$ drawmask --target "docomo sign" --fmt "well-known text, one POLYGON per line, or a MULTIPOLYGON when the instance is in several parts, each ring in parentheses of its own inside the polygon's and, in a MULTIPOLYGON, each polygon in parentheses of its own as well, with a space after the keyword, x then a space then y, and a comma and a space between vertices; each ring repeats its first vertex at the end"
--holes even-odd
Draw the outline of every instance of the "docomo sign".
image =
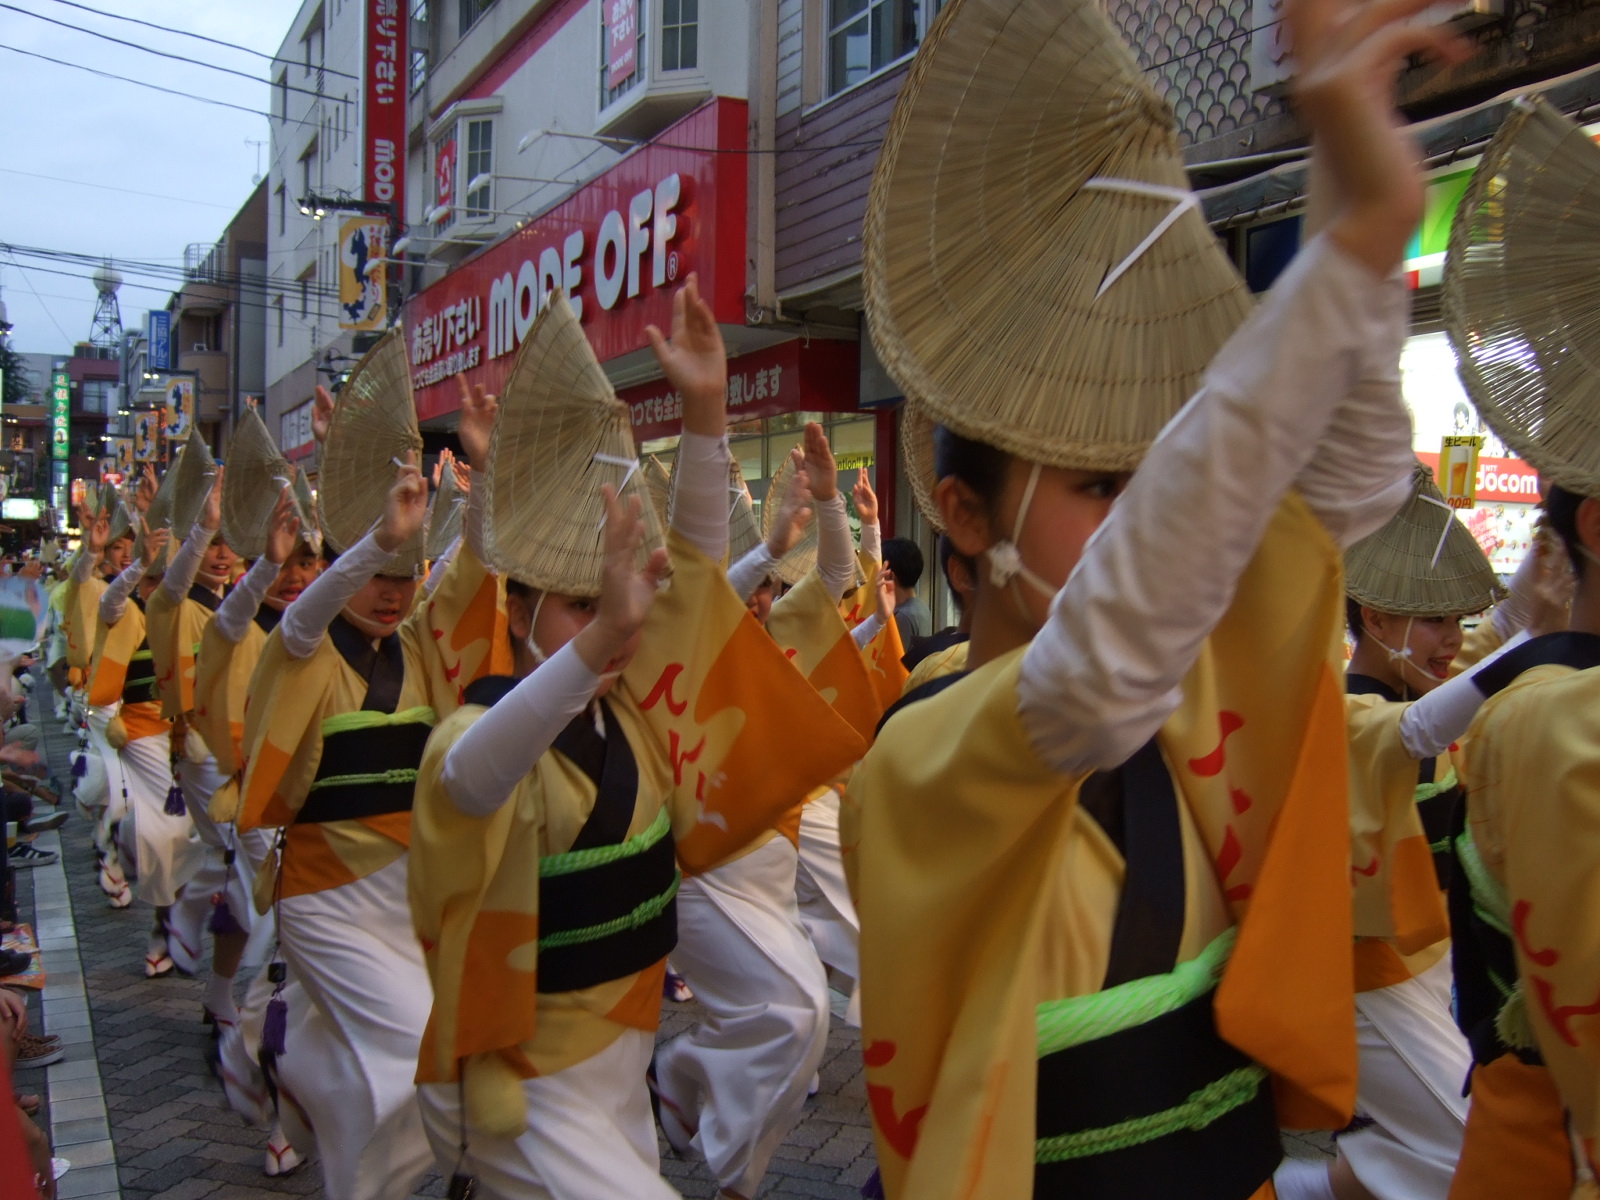
POLYGON ((400 0, 365 0, 365 69, 363 83, 363 193, 366 200, 392 204, 397 218, 404 212, 405 91, 402 86, 410 61, 407 51, 408 20, 400 0))
POLYGON ((647 347, 646 325, 670 326, 673 291, 691 270, 698 273, 701 292, 720 324, 744 323, 746 168, 743 154, 707 152, 746 144, 746 103, 718 98, 659 135, 664 145, 643 145, 567 199, 462 264, 408 301, 406 320, 419 418, 426 421, 456 410, 460 394, 449 378, 458 371, 493 393, 501 390, 515 352, 553 289, 565 290, 601 362, 647 347))
MULTIPOLYGON (((1511 503, 1538 504, 1541 499, 1538 472, 1524 460, 1512 458, 1480 456, 1478 463, 1476 498, 1478 503, 1511 503)), ((1417 458, 1437 473, 1439 455, 1420 451, 1417 458)))

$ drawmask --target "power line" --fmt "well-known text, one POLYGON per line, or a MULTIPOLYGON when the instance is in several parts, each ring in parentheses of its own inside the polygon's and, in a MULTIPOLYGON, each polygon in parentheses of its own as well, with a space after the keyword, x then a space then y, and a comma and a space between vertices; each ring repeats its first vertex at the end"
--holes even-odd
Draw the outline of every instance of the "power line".
MULTIPOLYGON (((64 265, 97 268, 107 266, 126 274, 175 284, 174 291, 190 283, 207 283, 264 291, 276 289, 289 293, 303 280, 213 271, 200 275, 192 274, 182 266, 156 262, 110 258, 100 255, 0 243, 0 252, 64 265)), ((305 280, 308 295, 338 296, 337 285, 305 280)), ((57 271, 51 273, 72 274, 57 271)))
MULTIPOLYGON (((294 61, 274 54, 268 54, 250 47, 217 39, 201 34, 91 7, 73 0, 55 0, 56 3, 105 17, 123 21, 172 34, 191 38, 214 45, 231 49, 266 59, 270 62, 281 62, 287 64, 294 61)), ((318 67, 330 74, 356 80, 361 77, 330 68, 318 67)))
POLYGON ((16 261, 15 256, 11 256, 13 264, 22 274, 23 278, 29 289, 39 301, 40 306, 55 326, 65 341, 72 345, 73 339, 66 332, 37 291, 29 277, 28 269, 16 261))
POLYGON ((10 168, 0 167, 0 173, 13 174, 48 181, 92 188, 194 205, 218 208, 232 211, 236 206, 227 205, 190 198, 153 193, 91 182, 29 172, 10 168))
POLYGON ((317 125, 318 122, 276 116, 270 113, 214 98, 164 87, 141 80, 109 72, 1 43, 0 49, 62 66, 80 70, 105 78, 125 82, 167 94, 240 111, 274 120, 283 120, 302 125, 317 125))
POLYGON ((280 86, 288 90, 322 99, 322 93, 301 87, 288 85, 286 81, 280 85, 276 83, 233 68, 158 49, 28 11, 10 4, 0 3, 0 9, 8 10, 64 28, 99 38, 115 44, 165 58, 243 78, 269 87, 280 86))

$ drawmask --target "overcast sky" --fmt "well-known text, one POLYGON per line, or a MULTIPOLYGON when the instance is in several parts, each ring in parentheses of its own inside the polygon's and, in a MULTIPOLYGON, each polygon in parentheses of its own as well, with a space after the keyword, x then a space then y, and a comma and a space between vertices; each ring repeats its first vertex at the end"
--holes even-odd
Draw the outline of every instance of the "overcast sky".
MULTIPOLYGON (((253 189, 252 175, 267 172, 270 146, 246 143, 269 138, 267 118, 160 92, 13 53, 10 46, 265 113, 269 109, 268 59, 48 0, 6 0, 0 21, 0 243, 181 265, 186 244, 213 242, 253 189), (242 72, 248 79, 94 37, 83 29, 242 72), (77 28, 65 28, 37 18, 47 17, 77 28)), ((0 252, 0 287, 12 324, 11 345, 21 351, 65 354, 89 333, 96 297, 90 280, 58 273, 87 276, 92 269, 0 252)), ((91 8, 137 18, 171 29, 194 32, 273 55, 300 7, 299 0, 80 0, 91 8)), ((125 272, 119 303, 124 326, 142 325, 146 309, 164 306, 174 284, 125 272)))

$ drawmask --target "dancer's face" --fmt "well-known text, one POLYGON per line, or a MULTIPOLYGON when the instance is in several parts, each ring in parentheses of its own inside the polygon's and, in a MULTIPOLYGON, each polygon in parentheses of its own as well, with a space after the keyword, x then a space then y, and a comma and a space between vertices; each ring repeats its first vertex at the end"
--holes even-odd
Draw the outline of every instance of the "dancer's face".
MULTIPOLYGON (((508 633, 519 659, 519 674, 529 674, 534 668, 533 656, 525 650, 525 644, 530 638, 545 658, 553 655, 575 637, 594 619, 598 606, 598 598, 532 591, 524 592, 507 590, 508 633)), ((610 676, 623 671, 637 651, 639 635, 635 634, 605 668, 603 674, 610 676)), ((602 696, 608 693, 614 683, 614 678, 606 678, 595 694, 602 696)))
POLYGON ((239 560, 237 554, 218 537, 211 544, 203 558, 196 577, 203 586, 214 588, 224 585, 229 579, 239 560))
POLYGON ((376 576, 365 584, 350 600, 343 611, 343 615, 369 637, 378 638, 394 633, 410 609, 418 586, 416 579, 385 576, 376 576))
POLYGON ((747 608, 760 624, 765 626, 770 615, 774 601, 776 588, 774 582, 769 578, 756 588, 747 601, 747 608))
POLYGON ((319 574, 322 566, 322 561, 313 549, 302 542, 294 553, 284 563, 265 597, 265 602, 272 607, 282 610, 292 603, 319 574))
POLYGON ((104 559, 107 565, 112 568, 113 572, 118 574, 127 567, 131 559, 133 539, 130 535, 109 544, 104 553, 104 559))
POLYGON ((1461 617, 1455 616, 1413 617, 1382 612, 1363 606, 1362 615, 1366 631, 1389 651, 1410 650, 1403 658, 1390 656, 1393 670, 1401 683, 1414 694, 1430 691, 1449 676, 1450 667, 1462 645, 1461 617))

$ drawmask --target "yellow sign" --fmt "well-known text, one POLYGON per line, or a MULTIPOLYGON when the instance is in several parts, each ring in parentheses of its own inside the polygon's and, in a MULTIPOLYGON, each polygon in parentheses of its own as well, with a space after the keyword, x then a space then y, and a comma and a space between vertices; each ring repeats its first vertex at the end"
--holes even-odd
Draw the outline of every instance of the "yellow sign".
POLYGON ((1475 507, 1478 473, 1478 461, 1485 439, 1481 436, 1455 435, 1443 437, 1438 482, 1446 501, 1452 508, 1469 509, 1475 507))
POLYGON ((863 453, 849 453, 836 455, 836 468, 841 471, 874 466, 875 457, 873 453, 861 452, 863 453))
POLYGON ((178 443, 186 440, 194 425, 194 401, 195 383, 192 378, 181 377, 169 380, 165 391, 162 430, 163 436, 170 442, 178 443))
POLYGON ((344 330, 363 331, 380 330, 385 327, 387 313, 386 278, 389 225, 384 218, 357 217, 343 221, 340 231, 338 279, 339 327, 344 330))

